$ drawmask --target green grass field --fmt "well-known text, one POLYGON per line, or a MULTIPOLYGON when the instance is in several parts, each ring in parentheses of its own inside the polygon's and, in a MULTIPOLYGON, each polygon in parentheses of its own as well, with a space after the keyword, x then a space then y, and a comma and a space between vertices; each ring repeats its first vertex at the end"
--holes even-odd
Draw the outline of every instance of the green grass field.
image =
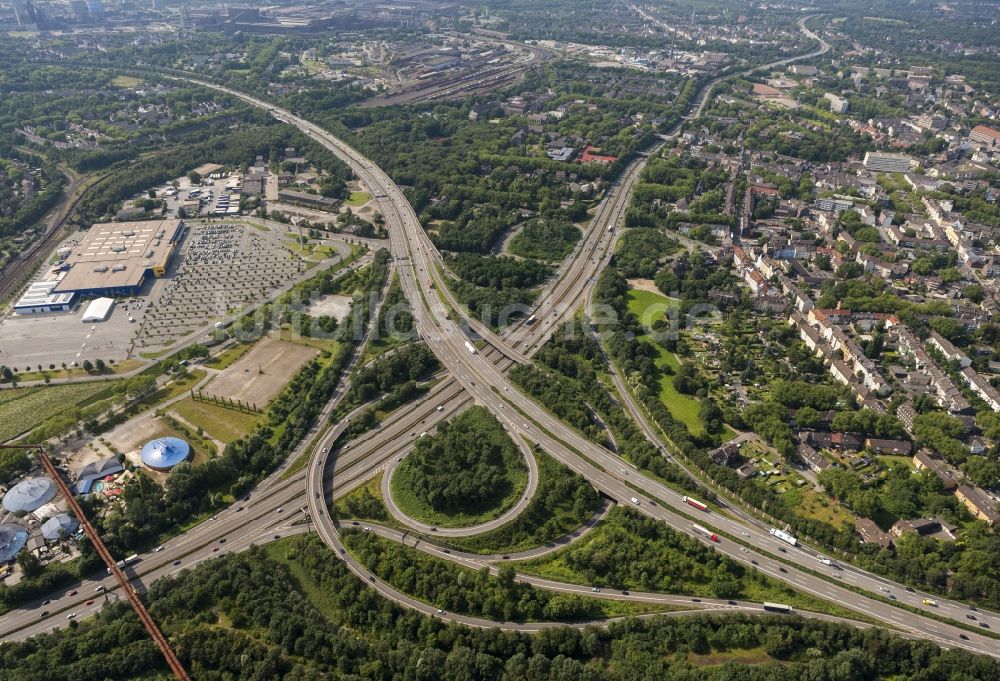
POLYGON ((253 347, 253 343, 244 343, 240 342, 228 348, 218 355, 206 360, 204 364, 213 368, 221 370, 226 368, 232 364, 244 355, 253 347))
MULTIPOLYGON (((673 376, 679 369, 681 364, 677 356, 653 340, 650 335, 639 336, 640 342, 650 343, 658 353, 655 362, 658 368, 670 367, 671 374, 661 376, 659 397, 674 418, 682 422, 693 435, 701 435, 704 431, 704 427, 698 416, 700 405, 699 399, 678 392, 673 386, 673 376)), ((653 324, 666 316, 669 310, 677 307, 681 301, 654 292, 633 289, 628 292, 628 309, 647 329, 651 329, 653 324)), ((722 440, 728 440, 735 436, 735 432, 727 427, 722 440)))
POLYGON ((652 328, 653 324, 666 316, 668 311, 679 306, 680 301, 655 292, 633 289, 628 292, 628 310, 648 329, 652 328))
POLYGON ((351 196, 345 202, 347 205, 356 207, 364 204, 371 200, 372 196, 369 192, 356 191, 351 193, 351 196))
MULTIPOLYGON (((698 416, 700 404, 698 399, 678 392, 673 386, 673 375, 663 375, 660 379, 660 400, 666 405, 672 416, 684 424, 692 434, 699 435, 705 430, 698 416)), ((679 369, 680 363, 676 355, 661 346, 648 336, 642 336, 638 340, 652 345, 658 353, 655 363, 659 368, 669 367, 675 372, 679 369)))
POLYGON ((227 444, 241 438, 252 430, 264 417, 260 414, 250 414, 204 402, 195 401, 189 397, 172 405, 170 411, 176 412, 179 416, 196 427, 201 427, 203 431, 215 439, 227 444))

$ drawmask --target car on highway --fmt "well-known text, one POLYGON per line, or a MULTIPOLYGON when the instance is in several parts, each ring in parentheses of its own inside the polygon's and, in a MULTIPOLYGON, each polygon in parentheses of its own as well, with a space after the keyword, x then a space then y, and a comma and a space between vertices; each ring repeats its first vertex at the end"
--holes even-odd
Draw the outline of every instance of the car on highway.
POLYGON ((87 601, 86 600, 86 605, 92 605, 94 602, 94 600, 92 599, 87 601))
POLYGON ((970 620, 975 620, 977 619, 975 615, 969 614, 967 614, 966 617, 970 620))
POLYGON ((879 586, 879 590, 883 592, 888 593, 889 591, 889 589, 884 586, 879 586))
POLYGON ((51 601, 50 599, 45 599, 47 600, 42 601, 41 605, 43 606, 48 605, 52 602, 51 601))
POLYGON ((937 607, 937 602, 931 599, 925 598, 921 600, 923 604, 928 606, 937 607))
POLYGON ((77 613, 69 613, 66 618, 69 620, 75 619, 77 615, 75 614, 77 613))
POLYGON ((226 542, 226 538, 224 537, 220 539, 219 538, 219 543, 222 544, 223 544, 226 542))
POLYGON ((173 561, 172 565, 176 566, 181 564, 181 560, 178 559, 178 560, 173 561))
POLYGON ((280 507, 276 509, 277 514, 278 513, 282 513, 284 508, 280 507))
POLYGON ((49 615, 49 611, 47 610, 45 610, 40 613, 40 617, 43 618, 49 615))
POLYGON ((158 552, 163 551, 165 547, 162 545, 158 546, 154 549, 154 552, 158 552))
POLYGON ((966 635, 962 633, 959 634, 960 639, 968 641, 969 639, 970 638, 966 635))
POLYGON ((70 596, 74 596, 78 594, 78 590, 74 590, 76 589, 72 590, 66 595, 70 596))
POLYGON ((214 547, 212 551, 214 553, 219 551, 219 547, 214 547))
POLYGON ((592 587, 591 592, 598 593, 600 592, 600 588, 596 587, 592 587))
POLYGON ((979 622, 979 624, 980 628, 986 628, 986 629, 990 628, 989 624, 987 622, 983 621, 979 622))
POLYGON ((442 615, 446 614, 444 613, 446 612, 442 609, 438 609, 437 612, 437 614, 442 615))
POLYGON ((787 573, 787 569, 782 566, 780 566, 779 565, 778 570, 783 573, 787 573))

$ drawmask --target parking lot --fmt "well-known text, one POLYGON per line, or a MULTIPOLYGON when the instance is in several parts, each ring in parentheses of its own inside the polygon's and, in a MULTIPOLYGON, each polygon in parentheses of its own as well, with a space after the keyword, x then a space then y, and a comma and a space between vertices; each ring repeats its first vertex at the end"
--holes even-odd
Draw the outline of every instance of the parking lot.
POLYGON ((22 316, 9 316, 0 323, 0 363, 23 371, 26 367, 37 371, 39 364, 45 369, 81 365, 86 360, 93 362, 97 360, 120 362, 129 356, 144 310, 138 299, 123 299, 116 303, 106 321, 85 324, 80 320, 90 300, 85 300, 69 313, 38 314, 22 316), (138 321, 128 322, 130 316, 138 321))
POLYGON ((156 197, 164 200, 167 209, 165 217, 172 218, 178 217, 180 208, 184 205, 186 218, 204 217, 231 218, 237 217, 242 184, 242 177, 235 173, 233 175, 213 180, 205 177, 199 185, 193 185, 187 177, 178 178, 176 189, 171 184, 154 187, 156 197))
POLYGON ((221 223, 192 224, 177 257, 174 272, 165 279, 162 293, 155 298, 141 326, 136 348, 141 352, 156 351, 197 330, 213 323, 267 297, 303 270, 304 262, 299 256, 280 243, 277 236, 266 230, 239 223, 221 223))

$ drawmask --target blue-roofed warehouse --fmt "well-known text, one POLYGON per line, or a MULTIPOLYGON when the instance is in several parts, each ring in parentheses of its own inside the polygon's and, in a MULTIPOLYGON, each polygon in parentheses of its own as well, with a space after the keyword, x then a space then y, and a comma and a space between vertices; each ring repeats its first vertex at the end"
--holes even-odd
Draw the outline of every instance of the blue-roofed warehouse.
POLYGON ((187 459, 190 453, 190 447, 185 441, 174 437, 164 437, 149 442, 140 450, 140 456, 143 464, 150 469, 161 472, 166 472, 187 459))

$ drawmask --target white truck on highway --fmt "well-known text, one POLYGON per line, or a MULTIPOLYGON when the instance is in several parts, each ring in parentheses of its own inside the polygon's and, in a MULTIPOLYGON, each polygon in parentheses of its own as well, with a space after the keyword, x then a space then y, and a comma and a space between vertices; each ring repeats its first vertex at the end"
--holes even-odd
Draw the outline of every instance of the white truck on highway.
POLYGON ((471 342, 467 341, 465 341, 465 345, 468 350, 471 354, 477 354, 477 351, 475 347, 471 342))
POLYGON ((797 546, 797 539, 793 536, 779 529, 775 528, 771 528, 769 532, 771 535, 793 546, 797 546))

